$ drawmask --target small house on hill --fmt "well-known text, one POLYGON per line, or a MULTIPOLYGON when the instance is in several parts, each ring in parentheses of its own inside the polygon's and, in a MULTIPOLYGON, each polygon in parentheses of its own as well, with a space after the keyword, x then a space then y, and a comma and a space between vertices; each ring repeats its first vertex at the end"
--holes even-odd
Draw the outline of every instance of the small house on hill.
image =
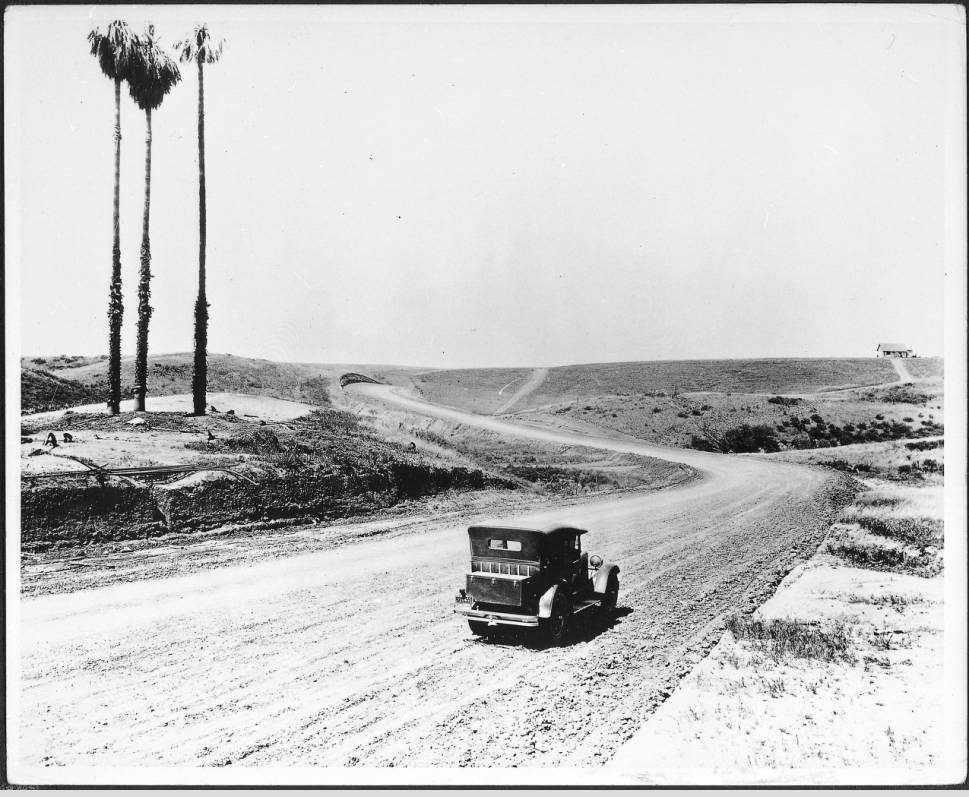
POLYGON ((897 357, 906 358, 911 357, 913 353, 912 349, 908 348, 904 344, 894 343, 879 343, 875 352, 883 357, 897 357))

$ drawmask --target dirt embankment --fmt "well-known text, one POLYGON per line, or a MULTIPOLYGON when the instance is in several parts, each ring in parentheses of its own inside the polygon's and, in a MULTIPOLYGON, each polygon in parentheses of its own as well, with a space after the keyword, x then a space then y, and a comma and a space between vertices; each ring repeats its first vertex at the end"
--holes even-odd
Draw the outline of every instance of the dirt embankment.
MULTIPOLYGON (((388 506, 400 501, 454 489, 474 489, 506 482, 471 465, 427 458, 376 437, 358 424, 355 416, 328 408, 290 419, 291 407, 285 406, 282 420, 243 417, 227 411, 195 419, 176 412, 155 412, 137 416, 129 412, 116 417, 77 413, 67 416, 33 416, 22 421, 24 477, 21 490, 21 544, 24 551, 113 540, 147 538, 170 532, 206 529, 228 523, 316 520, 350 516, 388 506), (154 465, 199 470, 161 484, 162 474, 143 472, 154 465), (87 471, 82 463, 108 468, 141 469, 134 478, 87 471), (63 441, 54 449, 41 444, 51 430, 63 441)), ((239 397, 227 397, 242 409, 239 397)), ((277 411, 278 400, 265 400, 277 411)))
POLYGON ((241 480, 224 473, 204 471, 169 484, 98 483, 94 477, 74 477, 59 483, 25 485, 21 492, 21 547, 27 552, 55 546, 151 537, 175 531, 203 530, 230 523, 279 520, 308 521, 346 517, 393 505, 399 501, 454 489, 478 489, 489 481, 481 471, 393 461, 385 467, 364 472, 301 472, 254 482, 241 480))

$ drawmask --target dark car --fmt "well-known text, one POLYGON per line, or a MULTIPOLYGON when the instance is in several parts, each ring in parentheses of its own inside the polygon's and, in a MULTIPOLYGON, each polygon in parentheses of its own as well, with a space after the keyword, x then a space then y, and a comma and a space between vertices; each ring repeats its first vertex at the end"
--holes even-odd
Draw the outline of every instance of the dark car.
POLYGON ((468 529, 471 552, 471 565, 465 588, 460 590, 456 599, 455 612, 467 617, 472 633, 485 637, 500 627, 516 627, 536 630, 550 644, 561 643, 573 618, 580 613, 598 610, 611 614, 616 606, 619 588, 619 567, 582 551, 581 539, 587 530, 557 525, 542 529, 531 529, 493 525, 475 525, 468 529))

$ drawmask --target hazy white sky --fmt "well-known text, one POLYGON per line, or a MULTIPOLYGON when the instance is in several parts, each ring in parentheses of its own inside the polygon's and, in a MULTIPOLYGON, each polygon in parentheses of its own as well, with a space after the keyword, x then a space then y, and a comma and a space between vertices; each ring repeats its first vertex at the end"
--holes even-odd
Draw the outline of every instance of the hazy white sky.
MULTIPOLYGON (((113 88, 87 51, 86 32, 120 15, 139 27, 149 17, 169 42, 203 19, 227 40, 223 60, 206 71, 210 350, 285 360, 418 364, 431 366, 544 365, 588 361, 723 357, 871 355, 878 340, 906 342, 924 354, 942 353, 947 158, 963 132, 962 24, 958 7, 665 7, 548 8, 184 7, 8 8, 5 34, 8 263, 21 274, 23 351, 30 354, 105 353, 111 242, 113 88)), ((152 204, 153 290, 152 352, 190 351, 197 262, 196 80, 191 68, 154 117, 152 204)), ((123 97, 122 248, 126 303, 124 351, 133 355, 143 179, 143 115, 123 97)))

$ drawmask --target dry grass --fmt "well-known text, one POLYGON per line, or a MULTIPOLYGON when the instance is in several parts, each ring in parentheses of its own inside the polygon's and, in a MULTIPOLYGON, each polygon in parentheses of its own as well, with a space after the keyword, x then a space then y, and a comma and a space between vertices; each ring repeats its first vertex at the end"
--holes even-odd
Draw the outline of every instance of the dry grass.
POLYGON ((779 661, 787 656, 816 659, 827 661, 851 660, 851 638, 848 626, 844 622, 836 621, 826 624, 787 619, 757 619, 749 616, 735 615, 727 620, 727 628, 736 640, 748 643, 779 661))
POLYGON ((873 541, 847 538, 849 539, 829 540, 827 547, 828 551, 855 566, 870 569, 917 573, 923 571, 927 566, 926 558, 918 553, 913 553, 903 548, 885 546, 873 541))
POLYGON ((907 606, 918 604, 922 604, 926 602, 923 597, 916 595, 903 595, 892 593, 876 595, 861 595, 853 593, 844 597, 848 603, 859 604, 863 604, 892 609, 902 614, 907 606))

